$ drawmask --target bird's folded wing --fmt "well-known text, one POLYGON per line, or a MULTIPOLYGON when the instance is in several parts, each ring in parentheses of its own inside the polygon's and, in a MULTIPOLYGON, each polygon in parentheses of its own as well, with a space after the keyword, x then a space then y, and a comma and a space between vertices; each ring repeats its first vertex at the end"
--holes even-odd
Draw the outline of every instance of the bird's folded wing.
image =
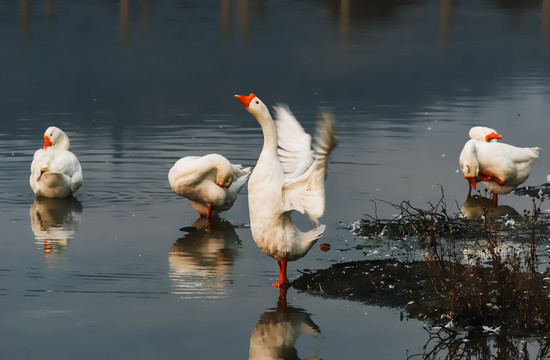
POLYGON ((79 163, 75 155, 69 151, 65 151, 56 155, 49 163, 49 171, 53 172, 62 173, 70 177, 72 177, 74 173, 79 172, 81 168, 79 163))
POLYGON ((31 175, 34 180, 37 181, 43 173, 50 170, 49 165, 51 160, 51 156, 41 149, 40 149, 35 152, 31 166, 31 175))

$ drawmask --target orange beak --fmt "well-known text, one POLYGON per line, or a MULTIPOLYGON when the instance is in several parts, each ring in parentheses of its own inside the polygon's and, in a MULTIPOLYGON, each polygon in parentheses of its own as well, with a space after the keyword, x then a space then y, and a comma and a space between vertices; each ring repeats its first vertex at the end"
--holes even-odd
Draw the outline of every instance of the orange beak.
POLYGON ((248 108, 250 103, 254 97, 256 97, 252 92, 251 94, 247 96, 239 95, 235 95, 235 96, 242 104, 245 108, 248 108))
POLYGON ((229 188, 229 186, 226 186, 222 184, 215 184, 218 186, 222 188, 229 188))
POLYGON ((485 138, 487 142, 488 142, 494 139, 502 139, 502 136, 498 134, 493 132, 493 133, 488 134, 485 138))
POLYGON ((476 189, 476 179, 473 177, 465 177, 469 184, 473 189, 476 189))
POLYGON ((52 145, 52 143, 48 136, 46 135, 44 135, 44 145, 43 149, 45 149, 52 145))

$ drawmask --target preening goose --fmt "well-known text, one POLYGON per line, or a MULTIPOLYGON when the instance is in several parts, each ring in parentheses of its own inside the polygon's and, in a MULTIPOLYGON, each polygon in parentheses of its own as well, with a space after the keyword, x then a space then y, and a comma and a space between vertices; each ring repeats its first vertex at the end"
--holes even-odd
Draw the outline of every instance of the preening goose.
POLYGON ((231 164, 226 158, 218 154, 211 154, 200 157, 198 156, 187 156, 178 160, 169 171, 168 177, 170 185, 173 191, 179 195, 188 198, 195 209, 201 216, 205 216, 209 218, 212 214, 216 214, 231 208, 235 201, 239 191, 250 175, 250 168, 244 168, 240 165, 231 164))
POLYGON ((70 143, 68 136, 59 128, 53 126, 48 128, 44 134, 44 147, 35 152, 31 166, 30 185, 33 191, 38 195, 50 198, 64 198, 72 195, 82 186, 83 178, 81 166, 77 158, 73 153, 69 151, 70 143))
POLYGON ((473 138, 466 143, 459 157, 460 167, 469 183, 471 188, 476 188, 476 182, 483 181, 484 185, 493 193, 493 201, 496 206, 498 203, 498 195, 509 193, 522 183, 527 180, 534 162, 538 157, 540 148, 536 147, 528 148, 521 148, 499 142, 475 139, 473 138))

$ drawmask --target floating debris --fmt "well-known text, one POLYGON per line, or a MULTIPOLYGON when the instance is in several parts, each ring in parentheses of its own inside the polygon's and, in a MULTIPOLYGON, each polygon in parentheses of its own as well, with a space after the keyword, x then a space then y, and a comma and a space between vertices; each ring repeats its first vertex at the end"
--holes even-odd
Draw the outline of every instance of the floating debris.
POLYGON ((325 251, 325 252, 330 250, 331 246, 331 245, 327 243, 324 243, 320 244, 320 249, 321 251, 325 251))

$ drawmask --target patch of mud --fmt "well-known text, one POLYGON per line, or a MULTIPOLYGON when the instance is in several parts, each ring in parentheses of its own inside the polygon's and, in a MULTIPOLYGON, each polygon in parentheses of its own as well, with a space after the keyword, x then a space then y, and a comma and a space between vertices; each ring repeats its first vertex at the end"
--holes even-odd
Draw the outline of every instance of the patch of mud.
POLYGON ((481 308, 482 317, 471 317, 457 311, 457 303, 452 301, 441 285, 443 279, 434 274, 435 262, 422 261, 402 262, 392 259, 385 260, 371 260, 340 263, 313 273, 304 274, 290 284, 295 288, 315 295, 361 302, 371 305, 404 309, 410 317, 426 321, 435 325, 443 325, 453 320, 455 329, 477 328, 481 329, 485 326, 502 327, 508 334, 536 336, 547 335, 550 330, 550 324, 547 317, 550 304, 548 297, 548 290, 550 283, 549 273, 536 274, 534 278, 538 289, 542 291, 542 297, 519 287, 506 305, 499 298, 498 293, 501 289, 497 282, 492 280, 492 268, 446 262, 436 263, 440 266, 451 268, 457 273, 470 273, 481 279, 465 286, 478 286, 481 282, 484 287, 483 292, 492 295, 480 303, 478 299, 469 299, 465 301, 477 302, 481 308), (517 307, 516 301, 523 302, 530 301, 534 312, 523 311, 523 307, 517 307), (526 324, 523 317, 539 317, 535 323, 526 324))
POLYGON ((362 302, 366 304, 404 309, 410 317, 421 319, 435 326, 445 326, 452 323, 452 329, 497 328, 509 335, 545 337, 550 334, 550 272, 547 257, 550 218, 540 212, 540 203, 533 201, 533 209, 522 214, 506 212, 504 216, 499 216, 491 200, 487 206, 487 199, 475 196, 470 197, 469 209, 479 202, 481 218, 467 219, 463 211, 459 216, 447 213, 443 195, 441 200, 427 209, 413 207, 408 201, 394 206, 401 213, 393 219, 384 220, 369 216, 348 228, 353 234, 362 238, 375 240, 380 246, 388 241, 399 240, 417 244, 404 247, 406 253, 402 256, 376 260, 369 260, 340 263, 314 273, 306 273, 290 284, 295 288, 316 295, 362 302))
MULTIPOLYGON (((426 262, 403 263, 393 260, 381 260, 359 261, 336 264, 327 269, 320 270, 314 273, 303 275, 290 284, 296 289, 306 291, 312 294, 328 297, 345 299, 362 302, 371 305, 406 308, 418 297, 414 294, 426 293, 422 295, 426 301, 434 301, 438 299, 433 292, 429 292, 429 285, 426 278, 426 262)), ((410 305, 408 310, 413 311, 410 305)))
POLYGON ((420 261, 405 263, 392 259, 386 260, 377 260, 359 261, 336 264, 327 269, 323 269, 311 274, 304 274, 290 284, 295 288, 316 295, 332 298, 336 298, 362 302, 366 304, 406 309, 409 314, 419 318, 422 314, 420 303, 433 304, 439 300, 430 283, 430 279, 427 275, 426 262, 420 261))

